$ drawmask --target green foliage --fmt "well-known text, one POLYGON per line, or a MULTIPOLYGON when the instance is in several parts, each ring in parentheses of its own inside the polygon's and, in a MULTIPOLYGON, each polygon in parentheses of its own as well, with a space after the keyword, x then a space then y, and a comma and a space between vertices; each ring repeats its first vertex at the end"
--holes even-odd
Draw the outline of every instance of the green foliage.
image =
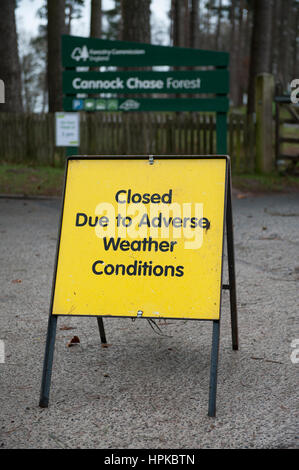
POLYGON ((2 194, 12 194, 30 196, 61 196, 63 185, 64 170, 60 168, 44 167, 37 167, 33 168, 22 165, 8 165, 2 164, 0 167, 0 185, 2 194))

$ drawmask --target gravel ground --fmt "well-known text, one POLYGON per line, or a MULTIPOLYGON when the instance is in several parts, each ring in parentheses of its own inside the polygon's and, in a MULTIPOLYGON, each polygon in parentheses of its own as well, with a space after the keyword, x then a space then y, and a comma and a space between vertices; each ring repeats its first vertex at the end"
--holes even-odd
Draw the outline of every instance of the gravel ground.
POLYGON ((146 320, 104 319, 109 347, 101 348, 96 318, 59 318, 58 323, 49 409, 42 409, 38 406, 60 206, 59 200, 40 200, 0 199, 1 272, 0 315, 0 338, 5 344, 5 362, 0 364, 0 394, 1 404, 0 447, 10 449, 27 448, 178 449, 222 448, 298 448, 296 411, 298 386, 297 365, 291 362, 292 343, 299 335, 295 318, 298 314, 299 246, 299 194, 241 197, 233 200, 240 344, 240 351, 232 351, 228 291, 223 292, 217 402, 217 418, 209 418, 207 414, 212 323, 191 321, 184 322, 169 320, 160 326, 165 336, 156 335, 146 320), (80 337, 80 345, 69 348, 67 344, 75 334, 80 337))

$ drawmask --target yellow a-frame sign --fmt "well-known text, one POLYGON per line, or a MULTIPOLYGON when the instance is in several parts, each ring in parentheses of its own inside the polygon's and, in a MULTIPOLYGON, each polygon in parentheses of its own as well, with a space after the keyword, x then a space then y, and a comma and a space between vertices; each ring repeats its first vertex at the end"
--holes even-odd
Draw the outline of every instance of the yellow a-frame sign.
POLYGON ((202 320, 213 320, 213 329, 209 414, 215 416, 216 383, 219 341, 219 329, 222 288, 230 288, 233 341, 233 349, 238 349, 237 318, 232 224, 230 176, 229 158, 225 156, 209 157, 192 156, 176 157, 163 156, 105 157, 70 157, 67 163, 62 211, 48 330, 40 406, 48 406, 52 362, 57 318, 62 315, 73 316, 97 316, 102 342, 106 341, 102 317, 123 317, 155 319, 168 318, 202 320), (222 285, 223 253, 225 226, 227 234, 229 267, 229 285, 222 285))

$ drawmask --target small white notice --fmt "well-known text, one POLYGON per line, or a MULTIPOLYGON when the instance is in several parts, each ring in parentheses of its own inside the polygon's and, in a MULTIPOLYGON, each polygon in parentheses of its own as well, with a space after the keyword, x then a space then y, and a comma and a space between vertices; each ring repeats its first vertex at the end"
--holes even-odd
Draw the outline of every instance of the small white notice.
POLYGON ((80 144, 80 115, 77 113, 58 112, 55 113, 56 131, 56 146, 63 147, 78 147, 80 144))

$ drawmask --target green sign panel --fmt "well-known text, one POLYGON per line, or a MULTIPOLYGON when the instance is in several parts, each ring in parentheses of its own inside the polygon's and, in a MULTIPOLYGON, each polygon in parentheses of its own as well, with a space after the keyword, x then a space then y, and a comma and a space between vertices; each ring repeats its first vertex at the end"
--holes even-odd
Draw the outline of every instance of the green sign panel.
POLYGON ((162 46, 123 41, 113 41, 94 38, 87 38, 66 35, 62 37, 62 66, 69 70, 63 71, 63 94, 69 96, 64 96, 63 106, 65 111, 199 111, 216 112, 216 138, 217 153, 225 155, 227 147, 226 139, 227 135, 227 114, 229 103, 227 95, 229 91, 229 74, 228 70, 229 56, 228 52, 211 51, 196 49, 162 46), (123 67, 128 68, 159 66, 163 65, 171 67, 208 67, 208 70, 177 70, 164 72, 152 71, 100 71, 103 66, 123 67), (180 94, 187 95, 207 94, 220 95, 209 98, 189 98, 173 97, 180 94), (167 98, 135 98, 140 94, 158 94, 171 95, 167 98), (85 72, 75 70, 82 66, 87 68, 85 72), (99 68, 99 71, 88 71, 88 67, 99 68), (103 98, 101 94, 109 94, 111 98, 103 98), (130 98, 130 93, 135 96, 130 98))
POLYGON ((62 35, 62 55, 63 67, 92 66, 107 66, 140 67, 156 65, 183 66, 228 66, 229 54, 225 52, 203 50, 153 45, 132 42, 104 40, 95 38, 88 38, 66 35, 62 35))
POLYGON ((118 72, 81 72, 67 71, 63 72, 63 93, 67 94, 88 93, 86 94, 105 93, 132 93, 136 94, 141 93, 161 93, 165 94, 184 93, 214 93, 227 94, 229 87, 229 75, 227 70, 211 70, 207 71, 178 71, 156 72, 148 71, 138 72, 134 71, 118 72))
POLYGON ((194 99, 186 98, 179 99, 139 98, 120 98, 106 99, 88 98, 84 99, 69 97, 65 97, 63 103, 64 109, 67 111, 125 111, 129 112, 136 111, 200 111, 207 112, 211 111, 222 112, 227 112, 229 107, 229 101, 227 97, 194 99))

